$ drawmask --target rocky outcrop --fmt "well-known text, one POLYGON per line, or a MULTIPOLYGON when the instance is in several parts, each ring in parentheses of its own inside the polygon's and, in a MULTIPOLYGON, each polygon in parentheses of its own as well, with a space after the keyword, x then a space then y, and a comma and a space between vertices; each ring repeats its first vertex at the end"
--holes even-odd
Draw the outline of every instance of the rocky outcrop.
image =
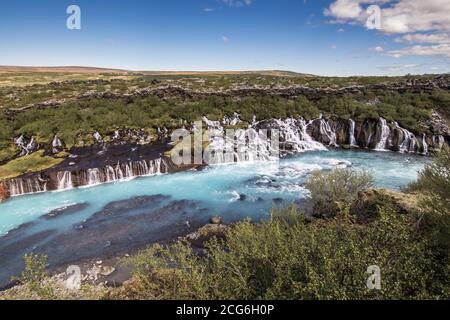
POLYGON ((5 183, 0 181, 0 202, 7 199, 10 196, 9 191, 5 183))
MULTIPOLYGON (((125 103, 131 103, 134 99, 151 96, 156 96, 160 98, 179 97, 184 99, 203 98, 212 96, 238 98, 254 96, 275 96, 287 98, 294 98, 300 96, 305 96, 309 99, 314 100, 320 99, 324 96, 340 96, 364 93, 368 91, 397 92, 401 93, 410 92, 414 93, 431 92, 437 89, 450 90, 450 75, 445 75, 430 79, 414 79, 406 81, 368 85, 355 85, 336 89, 327 87, 323 88, 313 88, 306 86, 298 85, 281 87, 265 86, 249 86, 241 85, 233 89, 223 90, 214 90, 210 89, 202 90, 194 90, 174 85, 167 85, 138 89, 130 93, 117 93, 109 91, 103 92, 94 91, 86 92, 74 98, 76 100, 106 99, 113 100, 121 100, 125 103)), ((51 100, 37 104, 30 105, 20 108, 8 108, 10 113, 20 112, 32 108, 52 108, 57 107, 68 101, 64 100, 51 100)))

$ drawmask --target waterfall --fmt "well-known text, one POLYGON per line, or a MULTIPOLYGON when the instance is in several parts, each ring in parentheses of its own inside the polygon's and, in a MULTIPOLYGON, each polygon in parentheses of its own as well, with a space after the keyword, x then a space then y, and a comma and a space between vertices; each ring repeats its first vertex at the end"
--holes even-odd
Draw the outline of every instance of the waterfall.
POLYGON ((429 152, 429 147, 426 140, 426 134, 423 134, 422 141, 422 146, 423 152, 421 152, 425 155, 427 155, 429 152))
POLYGON ((432 137, 433 147, 436 149, 442 149, 445 143, 445 138, 441 135, 436 136, 436 135, 432 137))
POLYGON ((105 183, 113 182, 135 178, 136 177, 158 175, 163 172, 167 172, 167 168, 162 169, 163 163, 162 159, 145 161, 145 160, 122 163, 118 162, 115 167, 109 165, 103 168, 87 169, 87 179, 81 178, 79 185, 90 186, 105 183))
POLYGON ((356 126, 355 120, 349 119, 349 143, 351 147, 358 147, 355 136, 356 126))
POLYGON ((403 139, 402 140, 398 142, 399 151, 402 153, 412 153, 416 151, 417 143, 418 145, 417 140, 414 134, 408 131, 408 130, 401 127, 399 125, 397 122, 394 122, 395 127, 401 132, 402 132, 403 139))
MULTIPOLYGON (((240 162, 265 161, 272 161, 283 155, 316 150, 327 151, 326 147, 321 143, 316 141, 308 134, 307 128, 312 122, 306 123, 305 119, 296 119, 292 118, 282 119, 273 119, 256 123, 255 119, 249 129, 244 129, 236 130, 233 135, 226 134, 225 130, 219 122, 215 121, 211 121, 204 117, 203 120, 213 134, 211 138, 205 154, 205 162, 209 164, 218 164, 240 162), (280 140, 275 145, 273 140, 280 140), (278 131, 279 137, 276 135, 278 131)), ((332 131, 330 126, 327 122, 328 134, 335 143, 336 136, 332 131)))
MULTIPOLYGON (((280 130, 280 139, 283 143, 288 145, 292 150, 295 153, 310 151, 317 151, 315 150, 325 151, 327 150, 325 146, 319 142, 315 141, 308 133, 307 130, 308 126, 313 122, 311 121, 307 123, 304 119, 298 119, 289 118, 284 120, 275 120, 276 125, 276 129, 280 130)), ((288 150, 284 150, 285 152, 288 150)))
POLYGON ((325 119, 321 118, 320 121, 319 128, 321 136, 326 138, 327 141, 330 146, 338 146, 337 143, 337 139, 336 134, 332 128, 331 127, 330 121, 325 121, 325 119))
POLYGON ((11 197, 27 194, 34 193, 43 192, 47 191, 47 181, 38 176, 39 177, 33 178, 18 178, 7 181, 7 186, 11 197))
POLYGON ((306 123, 306 121, 302 119, 300 121, 299 119, 300 125, 299 124, 300 129, 300 133, 298 138, 295 142, 300 152, 311 151, 326 151, 328 150, 324 145, 319 142, 315 141, 307 132, 307 128, 310 123, 306 123))
POLYGON ((377 127, 377 133, 379 132, 380 138, 380 139, 375 148, 375 150, 384 151, 386 150, 388 139, 390 135, 390 129, 388 125, 387 126, 387 122, 384 118, 380 118, 379 122, 377 127), (379 130, 378 132, 378 128, 380 128, 380 132, 379 130))
POLYGON ((57 174, 58 186, 57 190, 62 190, 69 189, 73 188, 72 177, 72 173, 68 171, 64 171, 66 172, 58 172, 57 174))
POLYGON ((98 168, 93 168, 95 169, 89 169, 87 173, 88 175, 88 185, 94 185, 99 184, 101 183, 100 176, 100 172, 98 168))

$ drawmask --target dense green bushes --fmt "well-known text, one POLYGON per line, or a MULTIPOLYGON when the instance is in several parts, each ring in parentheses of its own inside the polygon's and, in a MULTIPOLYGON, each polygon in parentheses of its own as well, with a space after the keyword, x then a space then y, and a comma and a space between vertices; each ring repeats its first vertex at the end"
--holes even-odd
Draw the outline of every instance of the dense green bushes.
POLYGON ((440 263, 428 249, 426 241, 418 236, 413 226, 408 222, 408 218, 386 208, 380 210, 381 218, 368 225, 358 225, 344 218, 307 223, 301 215, 293 220, 291 215, 288 223, 277 214, 278 218, 256 225, 246 222, 239 223, 229 230, 225 241, 213 240, 207 246, 206 255, 198 256, 189 246, 180 243, 167 247, 155 246, 133 258, 135 270, 132 282, 117 298, 149 299, 388 299, 449 298, 448 286, 438 281, 446 274, 436 274, 436 264, 440 263), (366 272, 368 267, 375 265, 381 268, 382 290, 370 290, 365 286, 369 276, 366 272))
POLYGON ((314 101, 302 96, 294 100, 290 100, 279 97, 247 97, 237 101, 229 98, 213 97, 195 100, 182 100, 177 98, 163 99, 152 97, 137 99, 131 103, 119 100, 93 100, 68 103, 58 108, 30 109, 14 114, 0 113, 0 151, 11 145, 13 137, 21 134, 37 136, 40 142, 48 142, 56 132, 69 146, 76 143, 77 135, 85 135, 96 130, 103 134, 109 134, 117 128, 143 128, 148 129, 165 126, 169 128, 179 127, 181 119, 190 122, 200 119, 204 114, 212 119, 220 119, 226 115, 231 115, 235 112, 240 113, 244 121, 250 122, 255 114, 258 119, 281 118, 292 116, 302 116, 308 119, 317 118, 321 113, 328 117, 360 120, 377 119, 381 116, 389 120, 395 120, 408 129, 416 132, 423 131, 419 126, 419 122, 427 119, 432 109, 445 103, 446 95, 441 92, 434 94, 416 94, 368 93, 364 95, 344 96, 340 97, 328 96, 314 101))

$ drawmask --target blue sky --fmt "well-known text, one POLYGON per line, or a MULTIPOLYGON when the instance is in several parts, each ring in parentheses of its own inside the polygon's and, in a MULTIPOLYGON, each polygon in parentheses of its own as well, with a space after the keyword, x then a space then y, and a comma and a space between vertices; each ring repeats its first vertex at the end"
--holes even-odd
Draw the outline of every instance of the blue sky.
MULTIPOLYGON (((386 30, 367 30, 354 13, 355 4, 364 9, 371 2, 366 0, 188 0, 68 0, 14 0, 0 3, 0 65, 59 66, 74 65, 121 68, 135 70, 250 70, 277 69, 324 75, 391 75, 411 73, 441 73, 450 71, 450 55, 446 55, 447 45, 438 48, 423 46, 410 49, 415 43, 407 44, 397 39, 406 35, 428 35, 436 33, 446 36, 445 29, 436 29, 386 30), (81 8, 81 30, 67 30, 66 25, 66 8, 73 3, 81 8), (351 4, 350 12, 344 7, 351 4)), ((395 6, 388 0, 374 0, 384 7, 395 6)))

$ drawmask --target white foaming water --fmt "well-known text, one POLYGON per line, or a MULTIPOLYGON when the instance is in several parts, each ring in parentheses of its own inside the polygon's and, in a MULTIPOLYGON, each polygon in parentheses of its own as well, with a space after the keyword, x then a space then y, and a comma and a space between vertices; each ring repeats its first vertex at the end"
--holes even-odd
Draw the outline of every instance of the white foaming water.
POLYGON ((422 138, 422 142, 423 150, 422 154, 427 155, 429 152, 429 147, 426 139, 426 137, 427 139, 426 134, 423 134, 422 138))
MULTIPOLYGON (((213 134, 209 144, 206 150, 205 161, 209 164, 219 164, 249 162, 268 161, 276 161, 281 156, 309 151, 326 151, 327 149, 324 145, 319 142, 313 140, 311 136, 307 133, 307 124, 305 120, 289 118, 283 120, 279 119, 272 119, 269 128, 262 130, 255 129, 261 124, 254 119, 251 128, 236 130, 233 135, 229 135, 223 127, 221 123, 217 121, 212 121, 204 117, 203 120, 213 134), (279 143, 282 144, 281 149, 279 143)), ((236 120, 227 122, 234 122, 235 124, 236 120)))
POLYGON ((320 122, 320 131, 321 135, 327 137, 327 138, 330 142, 329 143, 330 146, 334 146, 337 147, 337 139, 336 134, 334 131, 331 126, 330 121, 327 121, 321 117, 320 122))
POLYGON ((351 119, 349 119, 349 142, 351 147, 358 147, 357 144, 355 137, 356 125, 355 121, 351 119))
POLYGON ((71 172, 67 171, 63 172, 58 172, 57 176, 58 182, 58 190, 62 190, 71 189, 73 188, 72 177, 72 176, 71 172))
POLYGON ((384 118, 380 118, 379 122, 377 127, 380 129, 380 139, 375 148, 375 150, 380 151, 385 151, 387 146, 389 135, 390 137, 390 129, 388 125, 387 126, 387 122, 384 118))
POLYGON ((400 131, 402 132, 403 137, 402 141, 399 142, 399 151, 402 153, 410 153, 415 152, 416 147, 417 143, 417 140, 414 134, 403 128, 396 122, 394 122, 395 127, 400 131))
MULTIPOLYGON (((100 184, 132 179, 137 177, 146 176, 159 175, 167 172, 166 166, 162 159, 157 159, 148 161, 144 160, 132 162, 119 163, 115 166, 107 166, 103 168, 93 168, 76 172, 63 171, 56 174, 57 180, 57 189, 54 191, 61 191, 74 188, 76 186, 84 188, 95 186, 100 184)), ((8 186, 11 197, 21 196, 27 194, 38 193, 47 191, 47 181, 39 177, 13 179, 8 181, 8 186)))
POLYGON ((310 151, 327 151, 327 148, 321 143, 313 140, 313 139, 307 132, 307 128, 310 123, 306 123, 305 119, 297 119, 290 118, 283 120, 279 119, 275 120, 280 131, 280 138, 284 141, 292 145, 294 153, 310 151))

